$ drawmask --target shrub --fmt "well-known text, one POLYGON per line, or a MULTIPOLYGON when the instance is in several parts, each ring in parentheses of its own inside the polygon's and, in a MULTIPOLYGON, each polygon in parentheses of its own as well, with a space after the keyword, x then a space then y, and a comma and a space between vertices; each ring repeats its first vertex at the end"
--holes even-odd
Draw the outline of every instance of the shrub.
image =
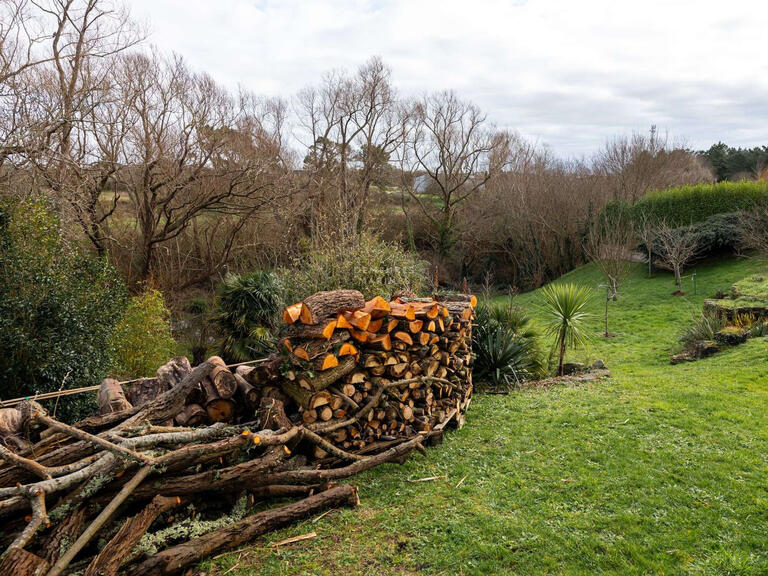
POLYGON ((221 355, 229 361, 238 362, 253 359, 265 354, 272 348, 273 342, 271 332, 278 325, 283 302, 281 295, 283 286, 277 275, 268 271, 259 271, 246 275, 229 275, 220 287, 216 320, 222 334, 221 355))
POLYGON ((475 363, 473 369, 473 375, 479 380, 495 386, 515 387, 524 381, 534 378, 541 372, 540 356, 534 340, 517 335, 514 331, 504 327, 496 325, 483 330, 479 330, 473 334, 473 348, 475 355, 475 363))
POLYGON ((693 316, 691 322, 688 326, 684 327, 679 337, 679 341, 686 347, 692 345, 696 342, 704 340, 713 340, 715 334, 725 326, 725 320, 715 311, 707 309, 697 313, 693 316))
POLYGON ((544 358, 537 341, 538 335, 530 316, 521 308, 510 303, 506 306, 500 307, 481 305, 477 308, 473 331, 473 351, 475 355, 473 374, 477 379, 493 386, 513 387, 524 381, 540 377, 544 374, 544 358))
POLYGON ((154 289, 148 289, 132 298, 116 326, 112 336, 112 346, 115 351, 114 372, 122 377, 133 378, 153 375, 160 366, 173 356, 176 344, 172 336, 170 320, 170 312, 166 306, 162 293, 154 289))
POLYGON ((650 193, 638 200, 631 209, 632 217, 637 222, 643 214, 657 222, 663 220, 673 226, 684 226, 703 221, 717 214, 731 213, 751 209, 768 201, 768 181, 742 181, 740 182, 722 182, 715 184, 700 184, 676 187, 650 193))
POLYGON ((370 234, 363 234, 346 243, 338 243, 310 251, 296 261, 293 268, 280 271, 285 285, 285 293, 287 302, 296 302, 317 291, 343 288, 359 290, 368 298, 378 295, 389 297, 398 291, 407 289, 419 293, 426 284, 427 264, 398 245, 385 242, 370 234))
MULTIPOLYGON (((5 200, 0 205, 0 377, 5 398, 98 384, 107 374, 112 361, 112 350, 109 345, 111 333, 125 306, 127 294, 124 284, 106 260, 82 254, 63 241, 57 217, 41 198, 30 198, 23 200, 5 200)), ((57 405, 57 417, 70 421, 92 413, 95 406, 93 395, 74 395, 62 399, 57 405)))

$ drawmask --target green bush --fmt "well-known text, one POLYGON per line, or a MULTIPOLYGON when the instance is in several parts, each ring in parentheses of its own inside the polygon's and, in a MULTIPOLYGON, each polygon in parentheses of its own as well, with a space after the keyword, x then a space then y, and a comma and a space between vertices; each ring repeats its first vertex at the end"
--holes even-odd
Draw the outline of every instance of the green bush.
POLYGON ((398 291, 406 289, 419 293, 426 285, 427 264, 403 249, 399 245, 387 243, 369 234, 362 234, 349 243, 338 243, 319 249, 309 251, 295 262, 293 268, 281 270, 281 276, 284 280, 286 301, 296 302, 317 291, 343 288, 359 290, 368 298, 378 295, 388 298, 398 291))
MULTIPOLYGON (((58 219, 41 198, 0 201, 0 377, 3 397, 15 397, 97 384, 108 373, 112 360, 113 351, 108 344, 113 328, 123 311, 127 298, 126 288, 113 268, 103 259, 81 254, 63 240, 58 219)), ((93 395, 75 395, 62 398, 57 407, 57 417, 70 421, 92 413, 95 408, 93 395)))
POLYGON ((216 320, 222 335, 221 354, 227 361, 236 362, 250 360, 266 354, 273 346, 272 331, 278 326, 283 305, 281 294, 283 286, 277 275, 267 271, 259 271, 246 275, 229 275, 220 287, 216 320))
POLYGON ((684 226, 703 221, 717 214, 732 213, 753 208, 757 205, 768 201, 768 181, 742 181, 740 182, 722 182, 714 184, 700 184, 676 187, 650 193, 638 200, 630 209, 632 217, 636 222, 644 215, 654 222, 664 220, 669 224, 675 226, 684 226))
POLYGON ((113 367, 115 373, 124 378, 135 378, 153 375, 160 366, 173 356, 177 344, 171 334, 170 311, 166 306, 162 293, 154 289, 148 289, 131 299, 112 335, 112 347, 115 352, 113 367))
POLYGON ((508 306, 498 307, 483 305, 477 307, 473 330, 473 350, 475 357, 473 374, 478 380, 494 387, 514 387, 527 380, 538 378, 544 375, 545 369, 544 356, 538 344, 538 335, 531 318, 522 308, 515 306, 510 302, 508 306))

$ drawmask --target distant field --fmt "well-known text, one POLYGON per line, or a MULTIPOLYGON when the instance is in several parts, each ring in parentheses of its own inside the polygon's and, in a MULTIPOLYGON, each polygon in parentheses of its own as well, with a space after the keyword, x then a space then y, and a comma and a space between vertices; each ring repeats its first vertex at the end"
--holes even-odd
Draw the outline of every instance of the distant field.
MULTIPOLYGON (((636 266, 612 308, 614 339, 595 338, 590 353, 572 355, 572 359, 603 359, 614 374, 611 381, 580 386, 518 392, 505 396, 477 396, 468 414, 466 428, 448 435, 443 445, 400 466, 388 465, 351 479, 360 486, 360 508, 334 512, 280 531, 248 548, 225 554, 204 566, 213 575, 418 574, 768 574, 768 340, 760 338, 696 363, 671 366, 667 358, 679 331, 706 298, 763 269, 751 260, 698 266, 698 296, 674 297, 672 276, 662 272, 649 281, 641 264, 636 266), (274 551, 269 543, 315 530, 318 537, 274 551), (414 479, 439 476, 437 480, 414 483, 414 479)), ((567 275, 563 279, 598 286, 601 276, 589 265, 567 275)), ((597 294, 590 306, 594 315, 589 326, 596 335, 601 329, 603 300, 597 294)), ((535 314, 536 291, 517 298, 535 314)))

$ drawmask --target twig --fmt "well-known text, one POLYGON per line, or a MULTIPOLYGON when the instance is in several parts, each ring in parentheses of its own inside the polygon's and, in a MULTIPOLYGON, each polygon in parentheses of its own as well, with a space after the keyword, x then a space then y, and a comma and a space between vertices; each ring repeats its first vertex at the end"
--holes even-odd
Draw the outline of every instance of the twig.
MULTIPOLYGON (((299 536, 288 538, 272 544, 273 547, 277 547, 302 541, 310 539, 317 537, 317 532, 311 532, 299 536)), ((322 514, 325 515, 333 510, 329 510, 322 514)))

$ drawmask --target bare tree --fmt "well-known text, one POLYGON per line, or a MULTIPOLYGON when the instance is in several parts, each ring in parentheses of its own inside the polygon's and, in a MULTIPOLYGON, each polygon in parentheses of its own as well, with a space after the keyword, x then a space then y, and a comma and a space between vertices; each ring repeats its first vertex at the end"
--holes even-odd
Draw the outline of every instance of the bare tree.
POLYGON ((609 327, 609 302, 617 300, 619 286, 629 271, 631 251, 635 244, 635 235, 632 222, 628 216, 620 211, 615 212, 603 212, 593 221, 588 231, 585 246, 588 258, 597 265, 606 278, 605 329, 604 334, 606 338, 610 336, 609 327))
MULTIPOLYGON (((238 215, 245 221, 274 199, 277 183, 286 172, 279 139, 282 127, 271 125, 267 115, 257 116, 258 110, 241 97, 239 102, 206 75, 192 73, 179 57, 168 60, 156 55, 134 54, 126 58, 124 85, 126 89, 125 99, 131 114, 131 128, 126 138, 126 166, 121 175, 132 201, 140 234, 139 261, 139 276, 145 280, 151 273, 155 248, 179 236, 201 215, 238 215)), ((282 112, 271 117, 281 122, 282 112)))
POLYGON ((328 237, 338 233, 343 238, 349 238, 364 229, 371 187, 379 181, 401 136, 396 114, 397 98, 390 80, 390 71, 379 58, 372 58, 352 75, 337 71, 326 75, 319 87, 305 88, 298 96, 297 112, 307 140, 304 167, 308 177, 305 187, 311 199, 313 230, 316 236, 328 237))
POLYGON ((488 126, 485 114, 471 102, 460 100, 454 92, 445 91, 429 95, 414 103, 404 126, 404 144, 402 152, 402 163, 406 168, 405 173, 417 177, 423 175, 416 184, 407 187, 408 192, 423 214, 433 224, 435 236, 432 241, 439 254, 446 255, 454 244, 454 218, 458 205, 483 188, 492 178, 503 170, 506 161, 510 134, 494 131, 488 126))
POLYGON ((764 205, 760 205, 750 211, 744 213, 743 226, 741 232, 741 243, 747 249, 756 251, 762 256, 768 256, 768 206, 764 205))
POLYGON ((680 144, 670 143, 667 135, 661 135, 653 125, 648 134, 634 133, 628 137, 618 137, 607 142, 604 149, 596 156, 594 163, 596 172, 610 178, 615 198, 633 202, 651 190, 667 186, 714 180, 712 173, 697 156, 680 144))
POLYGON ((635 232, 638 240, 642 243, 645 248, 648 267, 648 278, 652 278, 653 262, 653 250, 656 242, 657 228, 655 221, 648 215, 644 213, 640 217, 635 227, 635 232))
POLYGON ((656 230, 656 241, 660 251, 659 260, 662 265, 673 271, 678 290, 682 292, 682 272, 684 268, 699 252, 699 242, 695 231, 686 227, 675 228, 663 221, 656 230))

